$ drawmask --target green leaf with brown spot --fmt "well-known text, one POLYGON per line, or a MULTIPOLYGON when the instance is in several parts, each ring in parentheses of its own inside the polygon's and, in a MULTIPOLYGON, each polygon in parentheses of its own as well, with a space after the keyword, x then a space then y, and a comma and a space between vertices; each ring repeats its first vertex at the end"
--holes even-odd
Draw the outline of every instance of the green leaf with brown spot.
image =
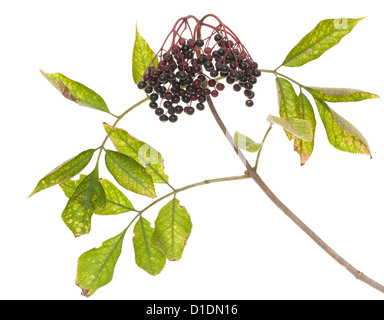
POLYGON ((234 143, 236 147, 242 150, 244 150, 252 153, 256 152, 260 150, 263 144, 254 142, 253 140, 246 136, 236 131, 234 135, 234 143))
POLYGON ((271 115, 270 114, 266 120, 272 124, 276 124, 280 126, 285 130, 291 134, 292 134, 295 139, 297 138, 301 139, 305 141, 312 141, 313 139, 313 134, 310 122, 308 120, 300 119, 287 119, 276 117, 271 115))
POLYGON ((112 280, 115 266, 120 256, 124 237, 127 229, 126 229, 116 236, 103 242, 99 248, 94 248, 84 253, 79 257, 78 262, 76 279, 75 283, 82 289, 82 295, 89 297, 99 288, 107 284, 112 280))
POLYGON ((187 240, 191 233, 192 225, 190 216, 186 209, 180 206, 179 201, 175 198, 174 198, 164 206, 160 211, 155 223, 155 228, 152 236, 151 243, 163 252, 167 259, 174 261, 179 260, 182 256, 187 240))
POLYGON ((117 188, 112 182, 106 179, 101 179, 101 183, 104 189, 106 197, 106 204, 104 207, 100 207, 96 209, 95 213, 99 215, 115 215, 131 211, 136 211, 132 204, 122 191, 117 188))
POLYGON ((305 141, 301 139, 295 139, 294 145, 294 149, 300 156, 300 162, 302 166, 307 162, 313 151, 314 147, 314 138, 315 134, 316 122, 315 116, 312 105, 306 96, 301 92, 299 95, 299 102, 301 111, 302 119, 309 121, 311 128, 313 136, 312 141, 305 141))
POLYGON ((42 74, 56 89, 62 93, 64 97, 80 105, 105 112, 110 113, 108 108, 105 102, 102 97, 92 90, 84 85, 65 76, 60 73, 56 73, 52 74, 43 72, 45 71, 40 70, 42 74))
POLYGON ((332 88, 310 87, 305 88, 311 93, 313 97, 319 100, 330 102, 343 102, 356 101, 360 101, 368 99, 379 98, 379 96, 375 94, 355 89, 343 88, 332 88))
POLYGON ((121 186, 133 192, 153 198, 155 198, 156 194, 152 178, 142 166, 130 157, 122 153, 109 150, 106 150, 105 161, 107 168, 112 175, 121 186))
POLYGON ((140 216, 139 219, 135 225, 134 230, 133 244, 135 253, 135 260, 137 265, 141 268, 147 272, 152 275, 156 275, 160 273, 164 267, 166 263, 166 258, 162 252, 151 244, 151 239, 154 229, 150 225, 148 221, 140 216))
POLYGON ((82 180, 69 199, 65 208, 62 214, 62 219, 76 237, 90 232, 91 228, 91 218, 93 214, 98 207, 104 207, 106 204, 106 199, 103 187, 99 180, 98 171, 98 166, 93 171, 82 180))
POLYGON ((133 50, 132 63, 132 73, 134 81, 137 84, 141 79, 143 75, 153 60, 154 67, 158 65, 158 60, 157 56, 154 60, 155 54, 145 40, 140 34, 136 24, 136 34, 134 46, 133 50))
POLYGON ((137 139, 131 135, 126 131, 122 129, 114 127, 104 123, 104 127, 109 137, 118 151, 132 158, 139 163, 145 167, 147 172, 151 175, 154 183, 165 183, 168 181, 168 177, 164 171, 164 160, 161 154, 155 149, 146 143, 141 141, 137 139))
MULTIPOLYGON (((277 77, 276 79, 276 83, 278 95, 279 113, 281 118, 288 119, 301 119, 301 112, 298 98, 294 89, 291 83, 287 80, 283 78, 277 77)), ((289 140, 292 140, 294 137, 289 131, 285 130, 285 132, 289 140)))
POLYGON ((364 137, 355 127, 329 107, 325 102, 315 99, 315 100, 320 116, 325 128, 329 142, 332 145, 339 150, 347 152, 371 155, 367 140, 364 137))
POLYGON ((90 149, 80 153, 80 154, 66 161, 57 167, 40 180, 35 188, 29 197, 36 193, 41 191, 52 186, 59 184, 73 177, 82 171, 87 165, 90 161, 96 149, 90 149))
POLYGON ((328 19, 320 21, 316 27, 310 32, 289 52, 282 65, 289 67, 298 67, 318 58, 326 51, 339 43, 341 39, 351 31, 362 18, 356 19, 351 19, 343 18, 341 19, 328 19))

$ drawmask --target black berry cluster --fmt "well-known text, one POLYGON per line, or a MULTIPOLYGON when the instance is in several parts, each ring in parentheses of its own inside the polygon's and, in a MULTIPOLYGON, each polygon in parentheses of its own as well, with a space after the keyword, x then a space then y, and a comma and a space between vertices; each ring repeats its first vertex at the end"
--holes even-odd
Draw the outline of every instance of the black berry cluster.
POLYGON ((157 67, 153 65, 149 67, 137 86, 149 95, 149 107, 152 108, 161 121, 177 122, 179 114, 185 113, 191 116, 197 110, 204 110, 207 96, 216 97, 225 89, 225 84, 218 81, 225 79, 226 83, 233 86, 234 91, 239 92, 243 90, 246 99, 245 103, 247 107, 253 106, 253 98, 255 94, 252 89, 261 73, 256 62, 251 59, 245 50, 240 50, 240 46, 221 34, 217 33, 206 39, 187 39, 180 37, 177 43, 173 43, 170 49, 161 53, 157 67), (213 36, 214 41, 212 46, 208 45, 213 36))

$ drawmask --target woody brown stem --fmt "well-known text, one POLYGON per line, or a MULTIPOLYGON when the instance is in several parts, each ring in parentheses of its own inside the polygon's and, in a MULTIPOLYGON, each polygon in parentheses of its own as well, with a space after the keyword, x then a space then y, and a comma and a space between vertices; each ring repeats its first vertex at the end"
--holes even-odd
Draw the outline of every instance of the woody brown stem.
POLYGON ((210 97, 207 97, 207 101, 210 109, 217 123, 231 145, 240 159, 246 167, 246 172, 256 183, 272 202, 302 230, 317 244, 336 261, 350 272, 357 279, 367 284, 381 292, 384 293, 384 286, 370 278, 355 268, 338 254, 330 247, 318 236, 301 220, 283 203, 280 200, 270 189, 261 178, 256 171, 249 163, 246 159, 243 153, 239 149, 235 147, 232 136, 228 131, 225 125, 221 119, 210 97))

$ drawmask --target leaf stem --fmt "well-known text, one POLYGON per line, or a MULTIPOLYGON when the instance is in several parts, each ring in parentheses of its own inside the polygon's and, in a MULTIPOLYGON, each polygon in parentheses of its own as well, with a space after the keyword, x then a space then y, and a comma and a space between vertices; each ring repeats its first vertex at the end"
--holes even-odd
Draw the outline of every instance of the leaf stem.
MULTIPOLYGON (((281 202, 279 198, 275 195, 251 166, 246 159, 244 163, 245 158, 241 151, 235 149, 236 153, 245 166, 248 174, 275 205, 317 244, 337 262, 348 270, 357 279, 367 284, 381 292, 384 293, 384 286, 370 278, 358 270, 346 261, 330 247, 318 236, 286 206, 281 202)), ((218 113, 210 97, 208 95, 207 100, 210 109, 218 125, 233 147, 233 141, 218 113)), ((272 71, 269 73, 277 73, 272 71)))
POLYGON ((301 88, 306 88, 305 86, 293 79, 281 73, 277 72, 278 68, 281 68, 279 67, 274 70, 263 69, 259 69, 259 71, 266 73, 271 73, 275 75, 276 76, 280 76, 286 78, 286 79, 291 81, 296 84, 301 88))
POLYGON ((272 128, 273 124, 271 123, 267 131, 266 132, 264 137, 262 141, 262 145, 259 151, 258 152, 256 160, 254 169, 256 173, 257 171, 258 166, 260 155, 260 154, 264 146, 264 144, 268 135, 272 128))
POLYGON ((230 181, 241 180, 250 178, 249 174, 246 174, 238 176, 233 176, 218 178, 205 180, 195 183, 176 189, 173 191, 157 199, 150 204, 148 206, 138 212, 141 214, 150 208, 154 205, 166 198, 172 195, 176 195, 176 194, 192 188, 196 187, 213 183, 223 182, 230 181))

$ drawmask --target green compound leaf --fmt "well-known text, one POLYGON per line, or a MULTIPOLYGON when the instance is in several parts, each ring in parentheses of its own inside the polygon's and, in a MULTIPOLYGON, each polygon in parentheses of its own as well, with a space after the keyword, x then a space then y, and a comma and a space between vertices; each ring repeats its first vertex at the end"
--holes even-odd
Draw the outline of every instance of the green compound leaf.
POLYGON ((87 175, 81 174, 80 174, 79 178, 76 180, 69 179, 66 181, 62 183, 60 183, 60 186, 64 193, 68 198, 70 198, 77 187, 83 180, 86 176, 87 175))
POLYGON ((343 18, 341 19, 329 19, 320 21, 318 25, 310 32, 289 52, 282 65, 288 67, 300 67, 308 62, 316 59, 329 49, 338 44, 343 37, 352 31, 356 24, 364 18, 354 19, 349 19, 343 18))
POLYGON ((70 100, 75 102, 81 106, 83 106, 98 110, 109 113, 109 110, 105 102, 102 97, 89 88, 80 83, 70 79, 60 73, 56 73, 52 74, 43 72, 45 71, 40 70, 43 76, 58 90, 62 93, 64 97, 70 100))
POLYGON ((342 151, 361 154, 365 154, 371 156, 367 140, 363 136, 355 127, 342 117, 329 107, 325 102, 315 99, 315 100, 320 116, 325 128, 329 142, 337 149, 342 151))
POLYGON ((156 275, 160 273, 164 267, 166 263, 166 258, 162 252, 151 244, 151 239, 154 229, 150 225, 148 221, 140 216, 139 219, 135 225, 134 230, 133 245, 134 247, 136 264, 147 272, 152 275, 156 275))
POLYGON ((313 139, 313 135, 312 131, 311 124, 308 120, 298 119, 286 119, 277 117, 270 115, 269 115, 267 119, 268 122, 279 125, 285 129, 283 130, 285 130, 293 135, 295 139, 297 138, 301 139, 305 141, 312 141, 313 139))
POLYGON ((98 173, 98 167, 96 167, 93 172, 86 176, 77 187, 69 199, 67 204, 62 214, 62 219, 76 237, 90 232, 91 226, 91 218, 97 207, 104 207, 106 204, 106 199, 103 187, 99 180, 98 173))
MULTIPOLYGON (((276 77, 276 83, 278 95, 279 113, 281 118, 288 119, 301 119, 301 112, 298 98, 294 89, 292 85, 288 80, 282 78, 276 77)), ((288 138, 290 141, 294 138, 289 131, 285 131, 288 138)))
POLYGON ((168 181, 168 177, 164 171, 164 162, 163 158, 160 153, 149 145, 144 142, 140 141, 134 137, 130 135, 127 131, 109 125, 104 123, 105 130, 112 141, 117 150, 122 153, 132 158, 139 163, 146 167, 146 171, 151 175, 154 183, 164 183, 168 181))
POLYGON ((103 186, 106 196, 106 203, 105 207, 100 207, 96 209, 95 213, 99 215, 114 215, 123 213, 135 210, 132 204, 124 194, 124 193, 117 188, 113 183, 106 179, 101 179, 101 183, 103 186))
POLYGON ((153 198, 155 198, 156 194, 152 178, 142 166, 130 157, 122 153, 109 150, 106 150, 105 161, 107 167, 109 171, 119 184, 123 187, 133 192, 153 198))
MULTIPOLYGON (((136 24, 136 36, 133 50, 132 63, 132 73, 134 81, 137 84, 151 63, 155 56, 155 54, 145 40, 140 34, 136 24)), ((158 58, 156 57, 153 64, 157 67, 158 63, 158 58)))
POLYGON ((341 102, 356 101, 360 101, 368 99, 379 98, 379 96, 375 94, 370 93, 359 90, 346 88, 330 88, 310 87, 305 88, 311 93, 313 97, 319 100, 331 102, 341 102))
POLYGON ((289 52, 282 65, 289 67, 298 67, 318 58, 326 51, 339 43, 341 39, 351 31, 362 18, 356 19, 351 19, 343 18, 341 19, 329 19, 320 21, 316 27, 310 32, 289 52))
POLYGON ((83 170, 91 160, 94 153, 96 149, 90 149, 80 153, 80 154, 68 160, 57 167, 49 173, 43 178, 39 181, 36 187, 33 191, 29 196, 29 197, 36 193, 54 185, 59 184, 73 177, 83 170))
POLYGON ((107 284, 112 280, 115 267, 121 253, 122 245, 126 230, 114 237, 103 242, 99 248, 94 248, 82 254, 78 260, 76 283, 82 290, 82 295, 89 297, 99 288, 107 284))
POLYGON ((299 102, 301 110, 302 119, 309 121, 313 135, 313 140, 309 142, 301 139, 295 139, 294 145, 294 149, 300 156, 300 161, 302 166, 307 162, 313 151, 314 147, 314 138, 316 125, 316 121, 312 105, 306 96, 301 92, 299 96, 299 102))
POLYGON ((175 198, 165 205, 160 211, 155 223, 155 227, 151 241, 153 245, 162 251, 167 258, 172 261, 179 260, 182 256, 184 248, 188 238, 191 233, 192 225, 190 216, 186 209, 179 205, 179 200, 175 198))
POLYGON ((253 140, 242 134, 236 131, 234 135, 234 143, 236 147, 242 150, 244 150, 252 153, 256 152, 260 150, 263 144, 254 142, 253 140))

